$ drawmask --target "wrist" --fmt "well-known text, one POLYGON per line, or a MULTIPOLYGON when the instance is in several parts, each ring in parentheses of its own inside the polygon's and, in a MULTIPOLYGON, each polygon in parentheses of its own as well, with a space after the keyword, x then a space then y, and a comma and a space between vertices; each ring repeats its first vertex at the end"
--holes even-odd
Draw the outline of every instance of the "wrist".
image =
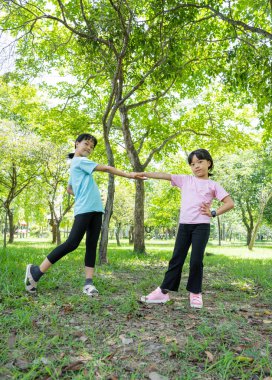
POLYGON ((211 216, 212 218, 213 216, 213 218, 217 216, 217 214, 216 210, 210 210, 211 216))

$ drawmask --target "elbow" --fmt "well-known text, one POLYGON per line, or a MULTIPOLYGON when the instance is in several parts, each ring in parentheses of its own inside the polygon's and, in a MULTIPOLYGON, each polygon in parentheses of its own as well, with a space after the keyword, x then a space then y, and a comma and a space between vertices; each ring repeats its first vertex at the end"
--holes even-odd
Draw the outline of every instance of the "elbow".
POLYGON ((230 203, 230 210, 234 208, 235 206, 234 202, 232 200, 230 203))
POLYGON ((112 168, 111 166, 105 165, 100 165, 99 167, 99 171, 106 172, 106 173, 110 173, 112 168))

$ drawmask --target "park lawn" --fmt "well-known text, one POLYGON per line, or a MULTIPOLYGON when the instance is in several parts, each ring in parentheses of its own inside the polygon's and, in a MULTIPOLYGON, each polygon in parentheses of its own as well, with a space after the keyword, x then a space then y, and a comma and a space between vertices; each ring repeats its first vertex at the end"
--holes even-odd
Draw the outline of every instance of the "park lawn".
POLYGON ((139 302, 140 296, 151 291, 160 284, 172 251, 172 243, 153 241, 147 242, 147 255, 141 256, 132 253, 132 248, 125 244, 118 248, 112 241, 108 253, 109 264, 97 267, 96 285, 100 292, 99 297, 91 299, 82 293, 84 246, 80 246, 76 252, 70 254, 53 267, 40 281, 38 295, 30 295, 25 292, 23 283, 26 263, 39 263, 53 246, 47 243, 21 241, 10 246, 5 250, 0 250, 1 285, 0 308, 0 379, 172 379, 269 379, 272 375, 272 247, 258 248, 252 253, 248 253, 245 247, 218 247, 214 244, 209 244, 205 258, 203 293, 205 307, 201 310, 193 310, 188 307, 188 296, 185 289, 189 263, 186 263, 179 292, 171 294, 172 300, 166 305, 145 305, 139 302))

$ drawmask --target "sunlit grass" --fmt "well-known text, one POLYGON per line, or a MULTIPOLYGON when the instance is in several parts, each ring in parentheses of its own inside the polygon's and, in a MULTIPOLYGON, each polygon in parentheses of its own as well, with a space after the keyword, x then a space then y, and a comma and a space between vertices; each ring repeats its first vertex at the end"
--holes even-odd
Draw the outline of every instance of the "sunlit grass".
POLYGON ((188 258, 185 265, 179 292, 171 292, 172 302, 154 307, 142 305, 138 298, 157 287, 162 280, 173 250, 174 241, 146 241, 146 255, 133 254, 133 247, 123 240, 118 248, 115 241, 110 241, 108 249, 108 265, 97 265, 95 283, 101 293, 97 299, 89 299, 81 293, 84 280, 84 242, 76 251, 72 252, 51 268, 39 283, 38 295, 26 295, 23 282, 26 263, 40 263, 55 246, 47 242, 21 240, 0 251, 1 284, 0 305, 0 346, 0 378, 24 379, 63 378, 75 379, 96 378, 98 373, 101 378, 139 379, 148 378, 149 367, 159 364, 156 370, 170 379, 178 380, 205 379, 250 379, 254 373, 260 380, 272 375, 270 364, 272 360, 270 340, 272 323, 271 301, 272 297, 272 248, 258 247, 248 256, 246 247, 208 245, 205 260, 203 291, 205 308, 197 313, 188 307, 188 293, 185 289, 188 275, 188 258), (123 335, 133 340, 132 345, 124 346, 119 338, 123 335), (65 372, 65 368, 75 362, 81 363, 77 369, 65 372), (207 352, 213 356, 212 362, 207 359, 207 352))

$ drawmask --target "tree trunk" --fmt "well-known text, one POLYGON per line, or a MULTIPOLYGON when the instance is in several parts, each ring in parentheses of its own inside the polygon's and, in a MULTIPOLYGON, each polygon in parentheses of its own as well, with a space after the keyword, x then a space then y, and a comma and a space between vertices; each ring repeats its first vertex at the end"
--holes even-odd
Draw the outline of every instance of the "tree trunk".
POLYGON ((137 253, 146 253, 145 249, 144 232, 144 182, 141 180, 137 180, 135 181, 136 185, 135 203, 134 218, 134 251, 137 253))
POLYGON ((249 250, 253 250, 253 248, 256 238, 259 228, 261 224, 262 218, 259 218, 258 222, 256 223, 251 235, 251 238, 249 242, 248 247, 249 250))
POLYGON ((9 222, 9 239, 8 243, 13 243, 14 241, 14 230, 15 232, 14 223, 13 212, 9 209, 7 210, 9 222))
POLYGON ((54 219, 53 220, 52 218, 50 223, 52 228, 52 244, 56 244, 57 242, 57 236, 56 225, 54 219))
POLYGON ((120 236, 121 226, 122 225, 121 222, 117 222, 116 227, 115 234, 117 245, 117 246, 121 246, 120 240, 120 236))
POLYGON ((269 201, 272 197, 272 193, 271 193, 266 196, 266 197, 262 195, 260 201, 260 205, 258 218, 256 223, 252 232, 251 238, 248 245, 248 249, 251 250, 252 250, 254 245, 259 228, 261 225, 265 208, 269 201))
POLYGON ((220 219, 217 215, 218 230, 218 243, 220 247, 221 245, 221 230, 220 219))
POLYGON ((115 191, 114 176, 110 175, 109 176, 108 189, 106 206, 101 229, 101 237, 99 247, 99 264, 108 263, 107 256, 108 237, 109 231, 109 226, 110 220, 113 210, 114 193, 115 191))
MULTIPOLYGON (((136 180, 135 208, 134 211, 134 251, 137 253, 145 253, 144 232, 144 182, 141 180, 136 180)), ((127 107, 123 106, 119 108, 119 110, 122 124, 122 128, 124 140, 129 159, 134 171, 141 172, 144 168, 140 162, 139 156, 134 146, 129 126, 128 112, 127 107)))
POLYGON ((6 239, 7 241, 7 234, 8 226, 7 228, 8 224, 7 222, 8 216, 6 208, 5 210, 5 218, 4 233, 4 243, 3 247, 6 248, 7 244, 6 239))
POLYGON ((57 221, 59 222, 56 222, 55 227, 56 225, 56 241, 57 245, 60 245, 61 244, 61 240, 60 225, 61 221, 57 221))
POLYGON ((134 226, 132 225, 130 225, 129 232, 129 244, 133 244, 134 242, 134 226))
POLYGON ((248 246, 251 240, 251 237, 254 226, 253 217, 251 209, 248 203, 246 204, 246 208, 244 208, 244 206, 240 199, 238 201, 242 215, 242 220, 246 228, 247 232, 247 240, 246 245, 248 246), (246 216, 246 212, 248 216, 247 218, 246 216))
POLYGON ((247 240, 246 245, 249 246, 252 236, 252 233, 253 229, 247 229, 247 240))

